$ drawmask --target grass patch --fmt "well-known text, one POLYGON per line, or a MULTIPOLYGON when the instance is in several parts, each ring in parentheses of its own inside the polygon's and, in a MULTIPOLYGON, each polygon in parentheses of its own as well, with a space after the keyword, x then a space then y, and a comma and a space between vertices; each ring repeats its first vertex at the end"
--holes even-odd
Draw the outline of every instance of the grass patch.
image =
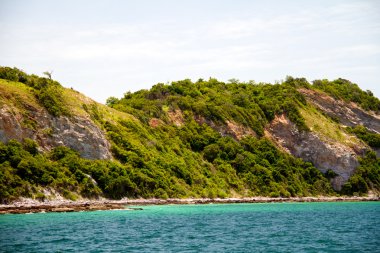
POLYGON ((300 107, 300 112, 302 116, 305 120, 306 125, 310 128, 310 130, 319 134, 323 138, 327 141, 333 142, 337 142, 351 147, 357 145, 364 145, 355 135, 347 133, 344 127, 343 127, 336 122, 329 118, 324 116, 323 114, 314 107, 308 105, 300 107))
POLYGON ((24 84, 19 82, 15 82, 2 79, 0 79, 0 104, 4 106, 4 104, 9 106, 16 107, 18 110, 23 111, 27 108, 24 107, 33 107, 38 109, 42 108, 35 97, 31 90, 31 88, 24 84))

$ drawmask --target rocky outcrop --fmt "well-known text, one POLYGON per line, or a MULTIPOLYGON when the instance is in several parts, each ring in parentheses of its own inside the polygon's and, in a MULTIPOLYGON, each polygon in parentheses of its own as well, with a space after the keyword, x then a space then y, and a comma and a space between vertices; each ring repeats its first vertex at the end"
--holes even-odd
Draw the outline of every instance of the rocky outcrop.
POLYGON ((42 202, 30 199, 23 198, 21 201, 16 201, 10 204, 4 205, 0 205, 0 214, 15 214, 28 213, 61 212, 86 211, 103 210, 117 210, 140 211, 145 209, 142 207, 134 207, 132 206, 159 205, 184 205, 188 204, 192 205, 197 204, 210 204, 253 203, 280 203, 287 202, 291 203, 310 202, 341 202, 348 201, 352 202, 365 201, 378 201, 380 200, 379 196, 374 195, 366 197, 292 197, 287 198, 283 197, 272 198, 270 197, 255 197, 233 198, 189 198, 185 199, 181 198, 159 199, 132 199, 110 200, 106 199, 96 200, 80 200, 75 202, 66 200, 46 200, 42 202))
POLYGON ((207 119, 202 116, 196 115, 194 118, 197 123, 200 124, 206 124, 208 125, 223 136, 229 136, 237 140, 239 140, 246 136, 257 136, 255 132, 250 128, 244 126, 232 121, 226 120, 225 124, 215 123, 214 121, 207 119))
POLYGON ((4 105, 0 110, 0 141, 5 143, 12 139, 21 141, 25 138, 29 138, 35 140, 44 151, 48 151, 57 146, 67 146, 79 152, 82 157, 90 159, 108 159, 112 157, 110 151, 110 145, 101 129, 89 119, 84 117, 74 116, 69 117, 65 116, 55 117, 49 114, 45 110, 29 107, 27 116, 4 105))
POLYGON ((172 110, 167 112, 168 117, 171 123, 179 127, 183 126, 184 124, 184 120, 182 112, 180 109, 175 109, 177 110, 172 110))
POLYGON ((280 148, 293 155, 306 161, 313 163, 314 166, 324 173, 330 169, 338 175, 332 179, 332 184, 335 190, 341 190, 342 185, 345 183, 354 172, 358 165, 358 156, 363 155, 366 149, 365 145, 361 146, 350 147, 341 143, 335 142, 329 142, 323 139, 316 133, 308 131, 301 131, 284 115, 280 115, 275 118, 267 127, 265 131, 266 136, 274 141, 280 148))
POLYGON ((362 125, 371 131, 376 133, 380 133, 380 115, 370 112, 365 111, 353 103, 346 103, 341 100, 337 100, 329 96, 324 93, 309 89, 301 88, 297 90, 302 93, 306 98, 308 102, 312 104, 331 117, 339 120, 340 123, 346 126, 353 127, 357 125, 362 125))
POLYGON ((122 209, 131 210, 141 210, 143 209, 129 208, 127 209, 123 203, 109 203, 104 201, 102 202, 93 201, 93 202, 88 201, 84 203, 80 202, 65 202, 57 204, 42 203, 38 205, 26 206, 11 206, 13 205, 5 206, 0 206, 0 214, 17 214, 34 213, 57 212, 74 212, 85 211, 108 210, 124 210, 122 209))
POLYGON ((153 128, 157 128, 157 127, 162 125, 164 124, 162 120, 157 118, 151 118, 149 121, 149 126, 153 128))

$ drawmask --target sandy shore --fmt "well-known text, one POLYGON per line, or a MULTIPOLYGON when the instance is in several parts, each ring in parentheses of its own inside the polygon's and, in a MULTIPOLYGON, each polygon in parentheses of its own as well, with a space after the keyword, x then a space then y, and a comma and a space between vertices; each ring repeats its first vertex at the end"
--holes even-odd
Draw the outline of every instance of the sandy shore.
POLYGON ((14 214, 48 212, 67 212, 84 211, 107 210, 123 209, 130 210, 142 210, 139 208, 134 208, 131 206, 152 205, 183 204, 208 204, 213 203, 217 204, 234 203, 262 203, 285 202, 331 202, 354 201, 380 201, 380 197, 376 196, 371 197, 303 197, 281 198, 260 197, 238 198, 227 198, 221 199, 217 198, 213 199, 208 198, 190 199, 132 199, 110 200, 106 199, 96 200, 82 200, 78 201, 60 200, 54 200, 41 202, 30 199, 25 199, 6 205, 0 205, 0 214, 5 214, 9 213, 14 214))

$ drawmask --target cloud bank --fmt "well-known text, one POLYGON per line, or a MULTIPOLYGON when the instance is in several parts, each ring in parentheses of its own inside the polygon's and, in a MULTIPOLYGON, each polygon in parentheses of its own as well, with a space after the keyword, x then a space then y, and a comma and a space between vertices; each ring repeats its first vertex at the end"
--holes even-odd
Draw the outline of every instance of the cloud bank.
MULTIPOLYGON (((15 20, 6 15, 0 18, 2 30, 0 37, 0 65, 17 66, 30 73, 40 74, 47 70, 53 70, 53 77, 66 86, 71 86, 101 102, 110 96, 121 96, 124 92, 147 88, 158 82, 165 82, 188 78, 193 79, 215 77, 225 81, 231 78, 271 82, 285 78, 286 75, 303 76, 309 79, 344 77, 358 83, 363 89, 371 89, 379 98, 380 92, 377 83, 379 79, 380 59, 380 5, 372 1, 350 1, 324 2, 320 5, 300 6, 302 2, 293 1, 293 6, 287 6, 281 2, 274 2, 278 7, 259 6, 243 1, 237 1, 245 11, 229 10, 226 3, 219 10, 214 6, 204 6, 198 2, 192 7, 202 9, 202 14, 196 15, 192 12, 181 9, 180 15, 168 15, 175 12, 180 4, 171 4, 167 13, 161 13, 142 20, 114 20, 90 22, 80 19, 69 22, 48 22, 49 15, 33 22, 25 20, 15 20)), ((10 9, 15 8, 8 2, 2 2, 10 9)), ((113 15, 111 11, 103 15, 113 15)), ((59 12, 53 15, 66 15, 59 12)), ((78 6, 84 10, 86 6, 78 6)))

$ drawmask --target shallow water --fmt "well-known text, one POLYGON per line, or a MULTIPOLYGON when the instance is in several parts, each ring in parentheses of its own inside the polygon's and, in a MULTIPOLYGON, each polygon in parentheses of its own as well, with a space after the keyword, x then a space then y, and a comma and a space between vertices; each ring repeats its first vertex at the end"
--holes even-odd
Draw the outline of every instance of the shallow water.
POLYGON ((133 211, 123 210, 68 213, 13 214, 0 215, 0 252, 380 252, 380 202, 337 202, 333 203, 284 203, 238 204, 182 205, 143 206, 141 211, 133 211))

